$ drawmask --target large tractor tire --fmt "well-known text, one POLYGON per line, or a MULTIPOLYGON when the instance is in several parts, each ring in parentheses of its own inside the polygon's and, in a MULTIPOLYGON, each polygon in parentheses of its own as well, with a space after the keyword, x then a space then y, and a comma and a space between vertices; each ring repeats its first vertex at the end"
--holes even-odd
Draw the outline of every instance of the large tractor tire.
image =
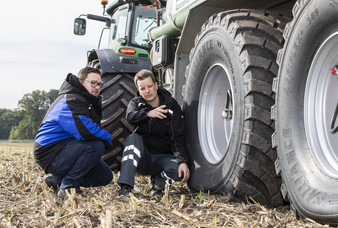
POLYGON ((276 121, 276 133, 273 138, 273 142, 277 145, 278 157, 277 167, 281 172, 283 181, 282 186, 283 197, 290 201, 291 211, 298 217, 303 219, 307 217, 322 223, 338 225, 338 137, 337 128, 338 122, 337 118, 338 108, 338 74, 332 75, 330 69, 338 65, 338 2, 327 0, 303 0, 297 2, 293 10, 294 18, 285 30, 285 45, 278 58, 280 67, 279 77, 274 83, 274 90, 276 94, 276 105, 272 110, 272 114, 276 121))
POLYGON ((126 110, 129 102, 132 98, 136 96, 137 89, 134 84, 133 75, 123 73, 119 74, 106 73, 102 75, 102 80, 104 84, 103 88, 101 90, 102 100, 103 114, 101 123, 102 127, 106 129, 111 134, 112 140, 112 148, 105 151, 103 158, 112 170, 116 172, 120 170, 121 162, 122 155, 125 143, 125 140, 128 136, 134 130, 133 126, 128 123, 126 119, 126 110))
POLYGON ((276 152, 272 147, 271 138, 274 128, 270 115, 271 107, 274 103, 272 88, 273 79, 277 76, 278 67, 275 61, 278 51, 283 45, 283 31, 287 20, 281 16, 266 12, 249 10, 223 12, 213 16, 202 26, 202 30, 195 39, 195 45, 190 54, 190 62, 186 72, 186 81, 183 94, 184 98, 183 108, 185 116, 187 132, 187 142, 192 174, 188 184, 192 191, 204 190, 219 194, 227 194, 236 200, 247 201, 249 196, 255 201, 268 206, 278 206, 284 204, 280 189, 281 180, 276 174, 274 163, 277 157, 276 152))
MULTIPOLYGON (((112 147, 108 149, 104 152, 103 159, 110 167, 112 171, 117 172, 120 170, 122 154, 124 149, 125 141, 129 134, 133 132, 134 127, 127 122, 125 118, 126 114, 126 111, 129 101, 136 96, 137 89, 134 83, 134 75, 123 73, 115 74, 117 73, 102 73, 102 81, 105 85, 101 88, 102 104, 102 109, 103 107, 101 126, 109 132, 112 138, 112 147)), ((88 64, 91 66, 100 69, 100 64, 97 59, 88 64)))

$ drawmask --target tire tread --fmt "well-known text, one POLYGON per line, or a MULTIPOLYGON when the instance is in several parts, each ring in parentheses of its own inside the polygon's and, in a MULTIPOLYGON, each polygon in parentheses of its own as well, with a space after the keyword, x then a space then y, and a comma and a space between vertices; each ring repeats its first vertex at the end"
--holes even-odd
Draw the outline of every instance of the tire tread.
MULTIPOLYGON (((274 103, 274 98, 272 90, 273 78, 277 77, 278 69, 277 63, 271 59, 277 59, 277 52, 284 45, 283 32, 288 20, 281 15, 274 14, 267 11, 249 10, 231 10, 212 16, 202 27, 200 32, 195 39, 195 48, 208 29, 221 29, 231 36, 240 57, 245 87, 245 91, 244 104, 246 109, 245 120, 245 129, 238 160, 231 177, 224 184, 224 188, 219 192, 226 192, 235 199, 244 200, 249 196, 259 203, 270 206, 277 206, 285 204, 280 191, 281 179, 277 176, 274 165, 277 156, 276 151, 272 149, 271 136, 274 131, 274 125, 270 118, 270 113, 271 107, 274 103)), ((193 47, 189 55, 190 62, 192 61, 195 49, 193 47)), ((188 65, 186 71, 186 78, 189 71, 190 65, 188 65)))

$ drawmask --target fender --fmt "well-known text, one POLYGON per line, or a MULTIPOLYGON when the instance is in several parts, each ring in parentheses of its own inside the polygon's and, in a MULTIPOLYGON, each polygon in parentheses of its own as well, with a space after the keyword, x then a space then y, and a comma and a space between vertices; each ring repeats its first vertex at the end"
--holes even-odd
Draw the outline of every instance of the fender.
POLYGON ((88 56, 87 63, 87 65, 94 60, 97 59, 99 60, 101 68, 102 71, 106 73, 136 73, 142 69, 147 69, 153 71, 154 71, 153 67, 151 63, 150 59, 147 59, 131 57, 122 55, 118 55, 114 50, 110 49, 93 49, 88 56))

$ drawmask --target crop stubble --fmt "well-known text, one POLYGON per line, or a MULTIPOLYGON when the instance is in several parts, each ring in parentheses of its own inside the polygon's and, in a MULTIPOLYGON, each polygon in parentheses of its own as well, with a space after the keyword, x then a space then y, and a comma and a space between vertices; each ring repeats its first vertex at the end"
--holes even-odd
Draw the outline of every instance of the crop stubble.
POLYGON ((43 180, 44 173, 39 166, 35 164, 32 153, 32 143, 8 143, 0 142, 0 227, 324 227, 313 221, 304 222, 296 219, 289 211, 288 206, 270 209, 251 202, 244 203, 232 202, 225 196, 211 195, 207 193, 191 193, 183 183, 175 183, 168 188, 166 193, 157 199, 149 195, 148 177, 137 176, 135 188, 132 194, 128 197, 118 197, 119 186, 115 183, 119 174, 114 174, 114 181, 105 187, 82 188, 87 198, 80 198, 75 195, 71 195, 65 199, 58 198, 45 184, 43 180))

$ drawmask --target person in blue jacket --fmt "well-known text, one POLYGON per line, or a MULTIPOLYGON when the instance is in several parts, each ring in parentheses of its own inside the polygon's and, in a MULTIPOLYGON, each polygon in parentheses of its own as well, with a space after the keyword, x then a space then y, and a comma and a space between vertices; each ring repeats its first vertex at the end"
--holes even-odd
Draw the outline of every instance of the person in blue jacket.
POLYGON ((79 186, 90 187, 101 186, 109 184, 113 178, 112 172, 107 164, 103 161, 102 156, 105 149, 111 146, 112 142, 109 132, 100 126, 100 122, 102 118, 102 103, 100 94, 100 90, 102 86, 100 70, 89 67, 85 67, 79 71, 78 75, 68 74, 59 91, 58 97, 52 104, 46 114, 35 138, 34 151, 34 157, 37 163, 48 175, 45 176, 45 181, 60 197, 64 197, 67 191, 70 192, 70 188, 75 188, 78 194, 83 194, 79 186))

